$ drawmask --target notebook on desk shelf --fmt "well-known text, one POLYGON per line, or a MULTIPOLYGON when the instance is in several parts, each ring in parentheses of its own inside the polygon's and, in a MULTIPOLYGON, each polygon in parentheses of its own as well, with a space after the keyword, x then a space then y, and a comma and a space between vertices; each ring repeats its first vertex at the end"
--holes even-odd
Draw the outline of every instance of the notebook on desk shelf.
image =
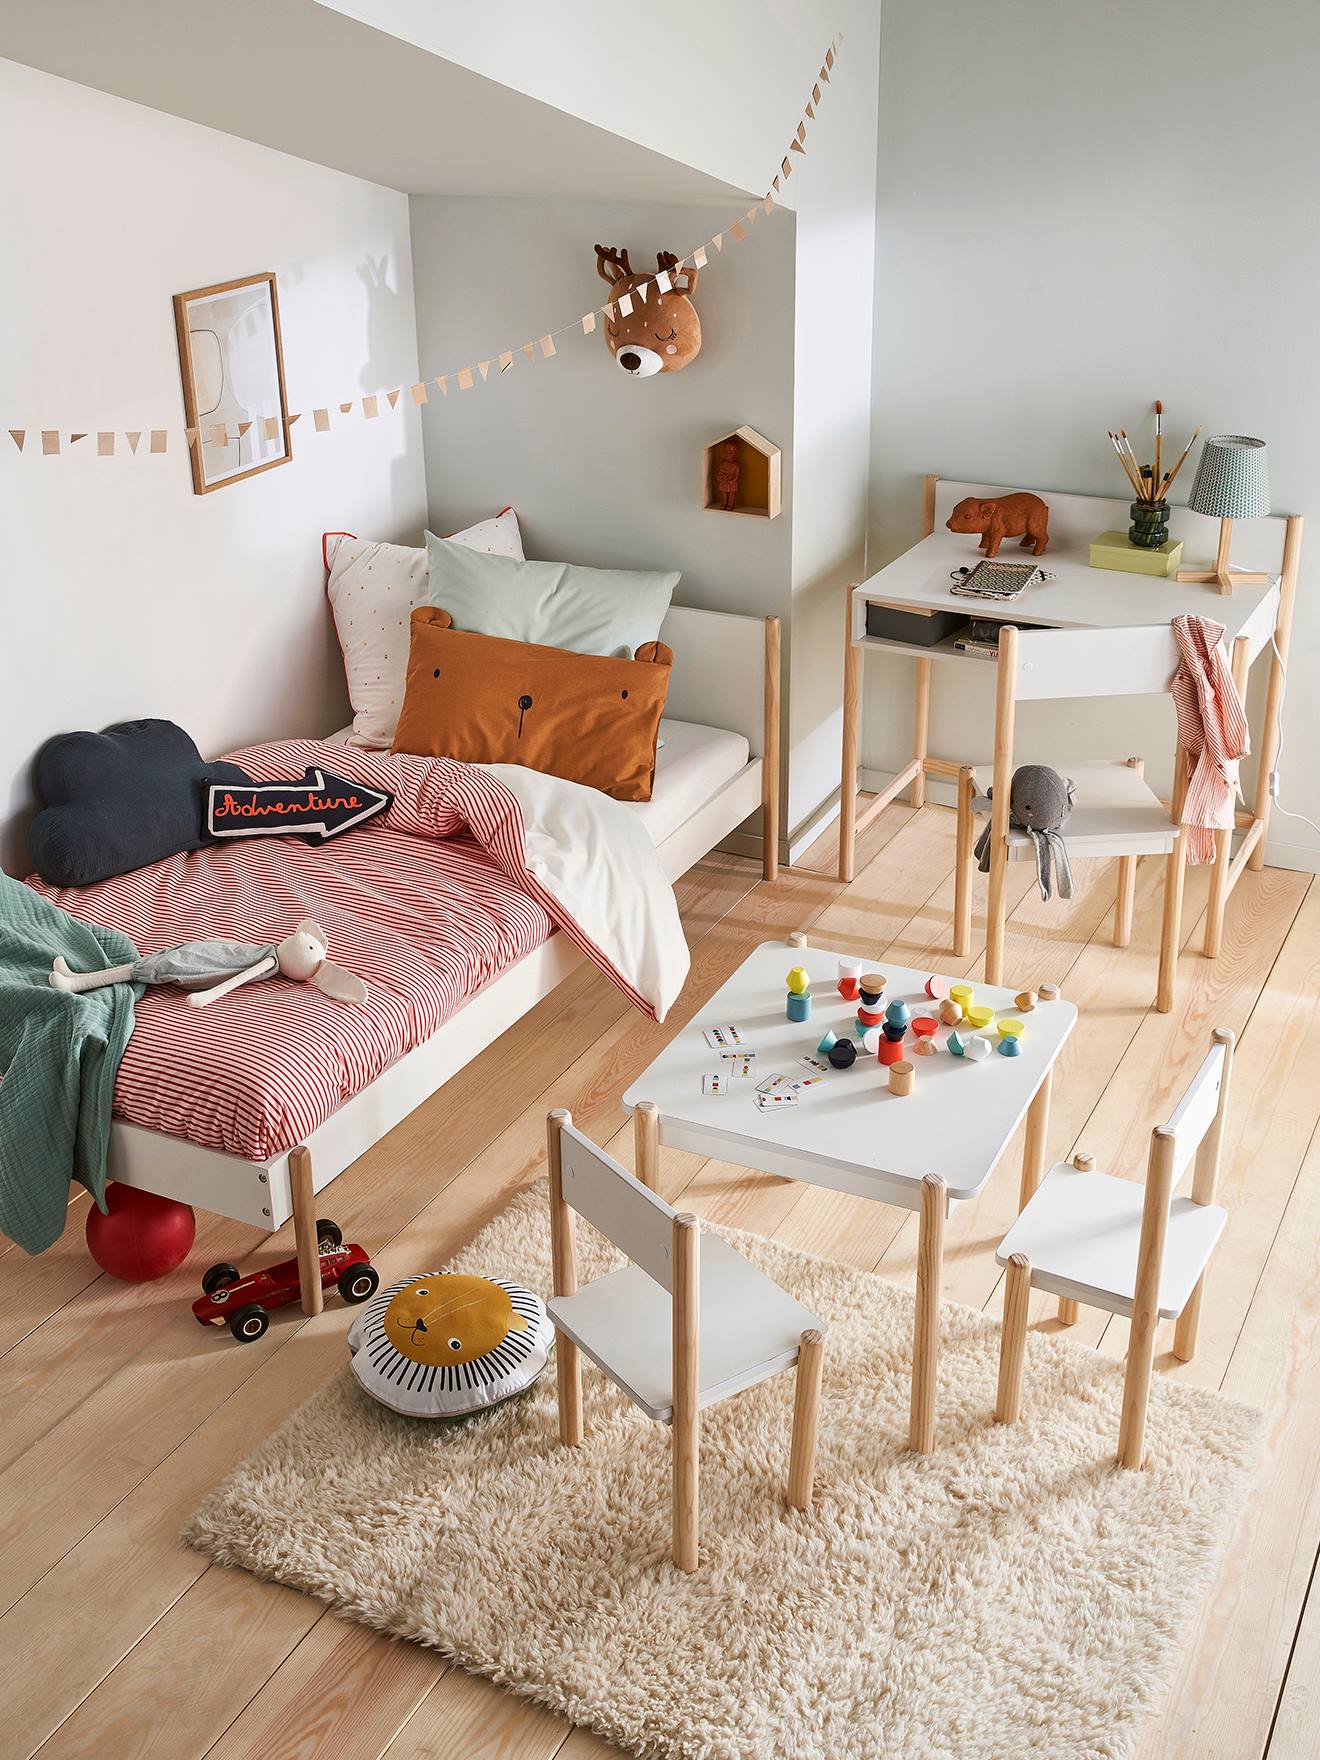
POLYGON ((971 619, 954 639, 954 646, 959 652, 992 660, 998 660, 1000 623, 988 620, 971 619))

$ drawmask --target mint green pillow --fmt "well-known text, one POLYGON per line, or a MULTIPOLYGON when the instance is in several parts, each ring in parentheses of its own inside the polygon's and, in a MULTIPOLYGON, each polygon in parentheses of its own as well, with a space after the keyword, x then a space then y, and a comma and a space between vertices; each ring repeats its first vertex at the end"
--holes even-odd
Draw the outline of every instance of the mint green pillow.
POLYGON ((548 561, 522 561, 478 551, 427 533, 428 570, 427 603, 449 611, 456 629, 590 654, 632 658, 641 645, 657 639, 680 573, 594 568, 548 561))

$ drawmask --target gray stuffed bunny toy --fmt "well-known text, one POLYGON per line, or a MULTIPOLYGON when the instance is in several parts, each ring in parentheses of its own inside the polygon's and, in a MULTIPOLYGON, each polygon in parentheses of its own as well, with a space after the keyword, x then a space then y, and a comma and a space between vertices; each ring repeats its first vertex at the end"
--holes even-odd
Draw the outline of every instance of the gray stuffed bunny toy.
MULTIPOLYGON (((1073 894, 1071 869, 1066 845, 1060 832, 1072 812, 1076 784, 1046 765, 1024 765, 1015 770, 1010 785, 1009 821, 1012 828, 1029 833, 1035 848, 1037 875, 1042 900, 1050 900, 1056 864, 1059 896, 1069 900, 1073 894)), ((982 873, 990 870, 991 825, 985 827, 974 850, 982 873)), ((992 790, 985 797, 988 805, 992 790)))

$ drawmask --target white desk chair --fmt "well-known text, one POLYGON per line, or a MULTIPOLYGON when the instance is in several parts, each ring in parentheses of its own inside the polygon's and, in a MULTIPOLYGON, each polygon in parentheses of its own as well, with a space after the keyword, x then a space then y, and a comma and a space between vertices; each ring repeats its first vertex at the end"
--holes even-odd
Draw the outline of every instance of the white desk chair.
POLYGON ((1000 1244, 995 1260, 1007 1269, 996 1416, 1009 1424, 1019 1417, 1030 1289, 1042 1288, 1060 1297, 1060 1319, 1075 1321, 1079 1302, 1131 1317, 1118 1453, 1119 1464, 1136 1469, 1143 1464, 1145 1426, 1158 1321, 1175 1318, 1174 1355, 1187 1362, 1194 1354, 1206 1268, 1226 1222, 1228 1213, 1215 1202, 1230 1085, 1234 1034, 1217 1028, 1209 1051, 1169 1122, 1153 1131, 1144 1191, 1130 1180, 1095 1172, 1092 1156, 1078 1155, 1072 1164, 1058 1163, 1047 1175, 1000 1244), (1195 1156, 1191 1198, 1173 1198, 1174 1187, 1195 1156))
MULTIPOLYGON (((989 804, 991 831, 985 976, 988 983, 1003 983, 1006 930, 1008 860, 1035 858, 1030 836, 1008 825, 1016 709, 1019 701, 1055 699, 1074 694, 1079 676, 1093 681, 1087 689, 1105 697, 1147 693, 1168 688, 1175 662, 1170 629, 1157 625, 1132 629, 1062 630, 1018 629, 1006 623, 1000 633, 991 801, 985 803, 975 765, 959 771, 953 951, 960 958, 970 951, 975 811, 989 804)), ((1078 784, 1072 813, 1062 833, 1071 857, 1119 860, 1113 944, 1122 947, 1130 942, 1137 859, 1144 854, 1166 857, 1163 911, 1156 1006, 1161 1013, 1172 1010, 1180 939, 1184 872, 1184 839, 1179 819, 1186 782, 1185 754, 1177 747, 1172 810, 1145 781, 1143 760, 1060 761, 1054 766, 1078 784)), ((1226 860, 1211 878, 1216 895, 1228 876, 1226 860)), ((1234 658, 1245 679, 1245 653, 1234 658)))
POLYGON ((787 1501, 796 1509, 809 1509, 813 1486, 825 1325, 713 1232, 700 1239, 697 1217, 676 1212, 576 1129, 567 1110, 548 1114, 548 1161, 555 1294, 547 1308, 558 1334, 557 1363, 560 1442, 576 1447, 584 1436, 579 1350, 585 1354, 654 1421, 671 1424, 673 1463, 672 1546, 674 1565, 688 1573, 698 1566, 700 1410, 798 1364, 787 1501), (578 1289, 575 1245, 575 1211, 626 1253, 633 1262, 578 1289))

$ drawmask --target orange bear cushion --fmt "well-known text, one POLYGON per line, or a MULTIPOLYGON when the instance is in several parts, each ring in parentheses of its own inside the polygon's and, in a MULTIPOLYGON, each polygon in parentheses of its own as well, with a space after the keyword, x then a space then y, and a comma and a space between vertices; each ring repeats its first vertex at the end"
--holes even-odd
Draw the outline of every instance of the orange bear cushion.
POLYGON ((658 729, 665 702, 673 655, 665 643, 646 643, 632 660, 592 655, 456 630, 445 610, 424 605, 413 612, 405 694, 392 751, 484 763, 510 763, 592 786, 619 800, 644 801, 651 799, 658 729))

